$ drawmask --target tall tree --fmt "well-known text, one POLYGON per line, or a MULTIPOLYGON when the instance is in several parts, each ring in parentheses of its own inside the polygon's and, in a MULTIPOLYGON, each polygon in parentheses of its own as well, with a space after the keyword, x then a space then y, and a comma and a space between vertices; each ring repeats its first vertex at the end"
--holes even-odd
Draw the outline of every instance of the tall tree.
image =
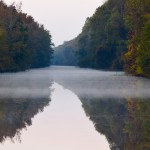
POLYGON ((18 5, 17 9, 14 4, 8 6, 2 1, 0 1, 0 19, 1 17, 0 24, 0 72, 15 71, 19 71, 28 69, 32 68, 36 68, 48 66, 51 64, 52 54, 53 53, 51 37, 50 32, 45 29, 43 25, 39 25, 38 23, 34 21, 34 19, 26 14, 22 13, 21 9, 21 5, 18 5))
POLYGON ((126 23, 128 26, 130 31, 129 34, 129 42, 128 51, 125 56, 126 63, 125 66, 126 71, 132 74, 136 75, 140 75, 148 77, 150 77, 150 1, 148 0, 141 0, 143 1, 137 0, 127 0, 126 7, 126 23))

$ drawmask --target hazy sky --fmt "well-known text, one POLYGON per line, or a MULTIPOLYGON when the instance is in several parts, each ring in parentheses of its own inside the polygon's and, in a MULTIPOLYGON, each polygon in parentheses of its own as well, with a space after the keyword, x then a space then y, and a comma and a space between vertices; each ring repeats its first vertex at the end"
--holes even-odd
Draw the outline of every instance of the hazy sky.
MULTIPOLYGON (((87 17, 91 16, 95 11, 97 7, 98 7, 104 3, 104 0, 22 0, 23 4, 22 8, 23 12, 33 16, 37 22, 38 21, 40 24, 44 24, 45 27, 51 32, 53 41, 54 42, 56 46, 63 43, 65 41, 71 40, 72 39, 78 35, 81 31, 85 21, 87 17)), ((20 2, 21 0, 3 0, 8 4, 9 4, 13 2, 13 1, 20 2)))

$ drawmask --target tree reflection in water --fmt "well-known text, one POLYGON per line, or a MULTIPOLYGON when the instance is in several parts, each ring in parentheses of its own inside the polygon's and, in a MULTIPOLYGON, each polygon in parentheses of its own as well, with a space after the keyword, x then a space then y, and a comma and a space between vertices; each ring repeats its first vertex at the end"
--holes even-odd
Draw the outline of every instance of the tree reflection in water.
POLYGON ((44 107, 48 106, 50 102, 51 89, 48 87, 51 87, 53 82, 54 81, 50 78, 49 73, 47 70, 43 70, 40 72, 37 70, 32 70, 26 72, 0 75, 0 128, 0 142, 2 143, 7 139, 11 139, 12 142, 16 141, 21 141, 21 131, 28 126, 32 126, 32 118, 39 113, 43 111, 44 107))
POLYGON ((14 142, 16 140, 20 141, 21 143, 21 131, 22 129, 32 125, 32 118, 39 113, 43 111, 44 107, 48 106, 50 101, 50 99, 48 98, 30 99, 26 98, 28 99, 6 99, 0 100, 0 141, 1 143, 5 141, 8 137, 9 138, 14 142))
POLYGON ((52 70, 33 71, 26 73, 14 75, 5 75, 0 77, 0 130, 0 142, 4 142, 8 138, 13 140, 17 137, 20 141, 21 130, 32 124, 32 118, 39 112, 43 111, 44 107, 48 105, 50 101, 49 96, 51 92, 48 87, 51 85, 50 76, 59 84, 75 93, 81 101, 86 114, 94 124, 97 131, 101 134, 105 135, 110 145, 111 150, 149 150, 150 148, 150 93, 149 95, 150 84, 149 80, 141 78, 132 77, 120 74, 116 75, 112 72, 104 72, 74 68, 69 69, 61 68, 52 68, 52 70), (14 92, 13 96, 10 95, 14 92))
POLYGON ((136 99, 132 98, 122 99, 93 99, 80 97, 81 101, 82 101, 83 107, 87 115, 94 124, 97 131, 100 133, 105 135, 110 145, 111 150, 149 150, 150 148, 150 131, 149 127, 150 123, 150 99, 136 99))
POLYGON ((149 93, 150 86, 150 82, 148 79, 135 77, 127 76, 121 73, 107 72, 94 71, 88 70, 80 70, 80 74, 73 73, 69 72, 63 79, 59 77, 55 76, 55 81, 62 85, 66 88, 76 93, 81 101, 86 114, 94 124, 97 131, 101 134, 105 135, 110 145, 111 150, 150 150, 150 127, 149 129, 150 123, 150 91, 149 93))

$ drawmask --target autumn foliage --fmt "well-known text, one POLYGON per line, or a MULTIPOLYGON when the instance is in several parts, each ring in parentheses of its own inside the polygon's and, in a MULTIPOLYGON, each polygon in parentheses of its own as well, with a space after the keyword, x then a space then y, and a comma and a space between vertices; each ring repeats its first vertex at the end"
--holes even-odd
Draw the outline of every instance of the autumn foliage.
POLYGON ((129 38, 128 51, 125 55, 125 70, 129 73, 133 74, 134 75, 138 75, 143 76, 150 77, 150 1, 148 0, 127 0, 126 5, 126 13, 125 15, 126 23, 130 31, 129 34, 129 38))

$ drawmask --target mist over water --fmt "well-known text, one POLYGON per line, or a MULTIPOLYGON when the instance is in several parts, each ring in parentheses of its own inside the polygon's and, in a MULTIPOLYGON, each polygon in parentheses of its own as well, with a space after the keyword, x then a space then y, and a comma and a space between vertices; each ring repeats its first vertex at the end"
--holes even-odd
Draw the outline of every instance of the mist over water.
POLYGON ((47 95, 49 95, 49 88, 53 81, 57 82, 62 85, 66 88, 73 90, 76 94, 83 95, 89 95, 95 97, 124 97, 128 96, 133 97, 142 97, 149 98, 150 96, 150 82, 148 79, 137 77, 128 76, 126 75, 122 72, 107 72, 95 70, 87 69, 82 69, 75 67, 53 67, 49 68, 41 69, 35 70, 37 69, 19 73, 13 73, 1 74, 0 77, 0 97, 14 97, 14 98, 27 96, 28 97, 41 97, 47 95))
POLYGON ((76 149, 81 150, 85 149, 89 150, 94 149, 117 149, 122 150, 127 146, 135 149, 140 146, 143 148, 149 143, 148 138, 150 134, 149 132, 150 102, 150 80, 146 79, 147 78, 134 77, 127 75, 123 72, 113 72, 88 69, 83 69, 76 67, 67 67, 53 66, 42 69, 35 69, 24 72, 16 73, 8 73, 0 75, 0 142, 3 142, 7 144, 0 145, 4 150, 24 150, 28 147, 33 149, 33 145, 37 145, 37 150, 52 148, 54 150, 72 150, 76 149), (14 138, 18 138, 21 143, 16 142, 14 138), (10 144, 8 138, 15 142, 10 144), (138 144, 142 137, 143 143, 138 144), (27 131, 23 130, 27 127, 27 131), (146 135, 142 133, 147 133, 146 135))
POLYGON ((48 88, 51 84, 53 81, 57 82, 61 84, 66 88, 68 88, 81 95, 86 95, 90 94, 94 97, 123 97, 127 96, 134 97, 146 97, 144 98, 150 97, 150 81, 147 79, 136 77, 128 76, 126 75, 122 72, 106 72, 88 69, 80 69, 76 67, 54 67, 50 68, 36 70, 33 70, 19 73, 5 74, 0 75, 0 94, 1 98, 4 97, 22 97, 26 96, 31 97, 39 97, 44 96, 49 94, 49 90, 48 88))
POLYGON ((24 98, 26 97, 31 98, 35 98, 48 97, 50 94, 49 87, 52 85, 53 81, 49 74, 50 74, 50 72, 46 70, 42 69, 40 70, 34 70, 23 72, 17 73, 13 73, 1 74, 0 77, 0 97, 3 98, 24 98))
POLYGON ((118 97, 122 98, 126 97, 141 98, 149 98, 150 96, 150 80, 143 78, 130 76, 125 74, 124 72, 112 72, 106 71, 108 72, 89 69, 83 69, 76 67, 52 67, 51 70, 51 75, 54 81, 57 82, 62 85, 66 88, 70 89, 78 95, 94 97, 101 97, 112 98, 118 97))

